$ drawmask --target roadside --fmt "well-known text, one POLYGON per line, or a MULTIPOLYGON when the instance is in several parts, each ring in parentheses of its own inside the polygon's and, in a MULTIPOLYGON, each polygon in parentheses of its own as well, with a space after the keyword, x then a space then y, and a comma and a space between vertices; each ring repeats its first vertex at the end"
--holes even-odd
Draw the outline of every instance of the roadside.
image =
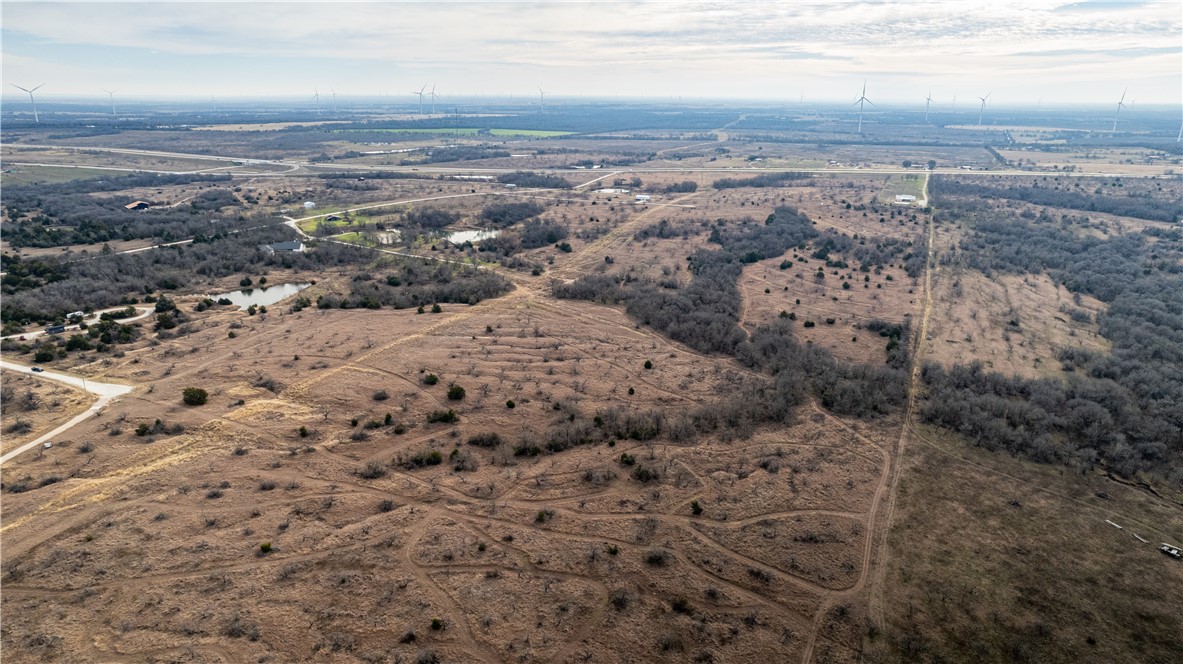
POLYGON ((77 415, 58 427, 43 435, 1 456, 0 465, 27 451, 38 447, 102 410, 108 404, 119 397, 131 392, 134 388, 125 385, 110 383, 104 383, 54 371, 33 372, 32 367, 0 360, 0 368, 7 370, 28 373, 43 378, 57 381, 80 388, 87 392, 99 395, 99 399, 87 410, 77 415))

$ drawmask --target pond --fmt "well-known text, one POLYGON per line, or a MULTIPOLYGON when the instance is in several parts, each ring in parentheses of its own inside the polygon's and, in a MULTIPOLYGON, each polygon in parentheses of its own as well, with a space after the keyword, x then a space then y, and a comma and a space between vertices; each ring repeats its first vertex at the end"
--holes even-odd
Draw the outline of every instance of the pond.
POLYGON ((235 305, 241 308, 246 308, 252 305, 261 306, 271 305, 299 292, 313 284, 305 282, 276 285, 265 287, 250 288, 222 294, 213 295, 209 297, 216 301, 223 298, 228 299, 235 305))
POLYGON ((475 243, 479 241, 496 237, 500 234, 500 230, 469 230, 465 231, 456 231, 449 234, 446 238, 450 243, 460 245, 469 242, 475 243))

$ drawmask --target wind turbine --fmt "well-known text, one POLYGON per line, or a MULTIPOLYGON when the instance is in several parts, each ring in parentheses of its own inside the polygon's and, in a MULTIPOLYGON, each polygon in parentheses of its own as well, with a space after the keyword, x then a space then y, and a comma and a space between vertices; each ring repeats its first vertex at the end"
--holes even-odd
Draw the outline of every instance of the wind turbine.
POLYGON ((333 105, 333 113, 335 117, 337 114, 337 107, 336 94, 334 89, 330 88, 332 93, 333 105))
POLYGON ((113 99, 113 94, 117 91, 108 90, 99 88, 101 90, 109 95, 112 116, 115 117, 116 113, 114 104, 113 99))
POLYGON ((1121 110, 1125 107, 1124 100, 1128 91, 1127 87, 1123 92, 1122 96, 1117 104, 1117 106, 1113 123, 1112 132, 1116 132, 1117 125, 1121 110))
POLYGON ((978 97, 981 101, 980 111, 979 118, 978 126, 981 126, 984 113, 984 108, 986 104, 988 98, 991 96, 992 92, 983 97, 978 97))
POLYGON ((314 97, 316 105, 316 110, 318 117, 321 113, 319 94, 318 89, 314 87, 314 97))
POLYGON ((864 103, 874 105, 865 95, 866 85, 866 81, 865 79, 861 94, 858 100, 856 100, 852 106, 856 105, 859 106, 859 114, 858 133, 861 134, 861 130, 863 115, 863 107, 864 103))
POLYGON ((437 84, 433 83, 433 87, 429 94, 431 101, 431 113, 434 115, 436 112, 435 103, 439 96, 435 92, 436 85, 437 84))
POLYGON ((35 123, 39 124, 39 117, 36 110, 35 101, 33 93, 41 87, 43 87, 44 83, 31 89, 27 89, 13 84, 9 84, 25 92, 29 95, 34 115, 35 123))
POLYGON ((925 115, 924 122, 927 123, 928 121, 929 108, 931 104, 934 100, 931 97, 931 89, 926 97, 925 115))
POLYGON ((426 82, 419 91, 413 91, 410 93, 418 95, 419 101, 419 114, 422 115, 423 113, 423 100, 424 94, 423 92, 426 88, 426 82))
POLYGON ((539 92, 540 96, 540 113, 545 114, 544 96, 544 92, 541 87, 538 87, 539 92))
POLYGON ((954 111, 956 106, 956 102, 957 98, 956 95, 953 95, 951 107, 951 111, 954 111))

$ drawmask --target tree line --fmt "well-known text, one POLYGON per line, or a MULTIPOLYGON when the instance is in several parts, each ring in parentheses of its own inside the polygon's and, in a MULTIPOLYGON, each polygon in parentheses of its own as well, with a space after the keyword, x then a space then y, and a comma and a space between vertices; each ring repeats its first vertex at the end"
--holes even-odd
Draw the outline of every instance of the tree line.
POLYGON ((1109 306, 1098 318, 1098 332, 1113 343, 1109 355, 1069 347, 1060 351, 1064 380, 1034 380, 1004 377, 975 366, 946 369, 927 367, 924 372, 928 395, 921 411, 925 418, 962 433, 984 447, 1006 451, 1039 461, 1077 464, 1083 471, 1097 462, 1126 476, 1139 471, 1157 472, 1183 487, 1183 260, 1183 242, 1177 234, 1152 230, 1104 238, 1082 233, 1073 224, 1044 217, 1029 220, 974 205, 963 208, 947 192, 942 195, 942 218, 966 223, 971 230, 958 249, 946 258, 989 273, 1046 274, 1075 294, 1094 296, 1109 306))
POLYGON ((722 247, 717 250, 698 250, 689 258, 691 281, 685 288, 671 288, 625 276, 601 274, 586 276, 569 283, 553 285, 556 297, 623 304, 629 316, 700 352, 735 355, 746 365, 772 374, 769 382, 752 381, 713 411, 711 417, 699 423, 703 427, 734 428, 740 422, 754 423, 785 420, 805 395, 813 394, 831 411, 861 417, 874 417, 891 412, 905 401, 907 388, 907 342, 898 343, 905 330, 898 331, 891 365, 881 367, 840 363, 824 349, 796 341, 787 318, 757 330, 750 338, 739 326, 741 296, 737 284, 744 265, 783 254, 791 248, 803 249, 820 235, 809 218, 790 206, 781 206, 761 224, 749 218, 734 222, 717 221, 709 241, 722 247))

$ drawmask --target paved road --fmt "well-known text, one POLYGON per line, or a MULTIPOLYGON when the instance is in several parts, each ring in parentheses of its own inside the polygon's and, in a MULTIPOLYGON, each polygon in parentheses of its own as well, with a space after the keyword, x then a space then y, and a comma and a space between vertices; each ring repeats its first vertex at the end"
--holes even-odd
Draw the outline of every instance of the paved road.
POLYGON ((0 365, 3 369, 25 373, 41 378, 57 381, 81 388, 90 393, 96 394, 100 397, 90 408, 49 432, 7 453, 0 457, 0 465, 25 452, 38 447, 67 431, 84 420, 94 415, 112 401, 132 391, 132 387, 125 385, 99 382, 54 371, 33 372, 31 367, 6 361, 0 360, 0 365))
MULTIPOLYGON (((149 316, 155 311, 154 307, 136 307, 139 312, 136 316, 116 320, 120 323, 126 323, 140 320, 149 316)), ((47 333, 43 329, 5 336, 3 339, 12 340, 24 337, 27 341, 47 333)), ((100 314, 108 312, 121 311, 127 308, 123 306, 100 310, 86 316, 86 319, 90 321, 88 324, 98 322, 100 314)), ((65 332, 79 331, 79 325, 67 325, 65 332)), ((142 251, 155 247, 146 247, 135 251, 142 251)))

